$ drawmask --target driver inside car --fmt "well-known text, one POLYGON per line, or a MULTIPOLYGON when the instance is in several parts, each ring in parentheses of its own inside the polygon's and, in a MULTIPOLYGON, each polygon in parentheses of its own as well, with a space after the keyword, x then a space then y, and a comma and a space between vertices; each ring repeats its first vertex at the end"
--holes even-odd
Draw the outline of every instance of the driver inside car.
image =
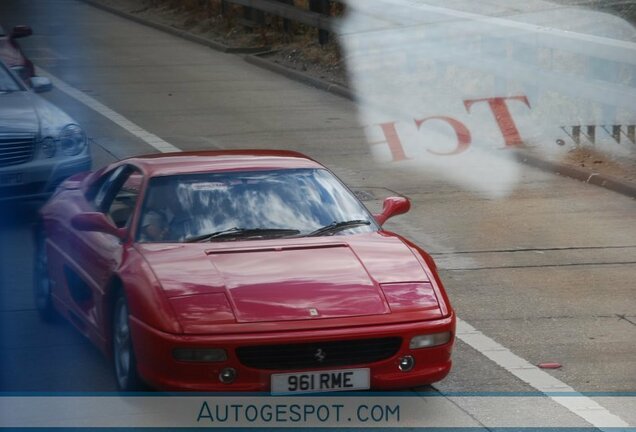
POLYGON ((168 231, 168 224, 165 215, 157 211, 151 210, 144 215, 142 220, 141 233, 141 240, 148 242, 158 242, 164 240, 168 231))

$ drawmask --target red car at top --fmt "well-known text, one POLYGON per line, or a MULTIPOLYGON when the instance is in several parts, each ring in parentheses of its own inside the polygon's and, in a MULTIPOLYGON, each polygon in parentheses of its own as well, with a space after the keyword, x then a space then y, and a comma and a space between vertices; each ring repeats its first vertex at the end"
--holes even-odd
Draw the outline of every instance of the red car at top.
POLYGON ((31 27, 24 25, 20 25, 14 27, 10 33, 6 33, 0 25, 0 59, 19 76, 21 77, 26 84, 30 84, 30 79, 35 76, 35 69, 33 64, 24 54, 17 42, 16 39, 33 35, 31 27))
POLYGON ((380 227, 388 218, 406 212, 411 207, 406 197, 387 197, 382 212, 372 216, 347 187, 322 165, 295 151, 235 151, 175 153, 128 158, 91 173, 77 174, 64 182, 41 211, 36 231, 35 298, 39 313, 47 320, 62 315, 112 359, 117 385, 122 390, 136 389, 142 382, 161 390, 270 392, 276 394, 372 389, 402 389, 439 381, 449 373, 455 328, 455 315, 431 257, 413 243, 380 227))

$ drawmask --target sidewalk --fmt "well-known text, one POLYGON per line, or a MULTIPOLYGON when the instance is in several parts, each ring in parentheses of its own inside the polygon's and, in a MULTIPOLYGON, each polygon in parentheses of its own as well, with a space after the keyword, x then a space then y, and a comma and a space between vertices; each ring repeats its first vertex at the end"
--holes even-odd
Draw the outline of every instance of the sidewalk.
MULTIPOLYGON (((228 29, 223 23, 212 18, 203 22, 191 13, 178 12, 162 7, 150 8, 144 0, 82 0, 85 2, 125 17, 224 52, 243 54, 248 62, 282 74, 290 78, 353 100, 355 96, 346 84, 347 78, 342 62, 334 61, 334 44, 322 49, 311 43, 292 44, 278 43, 275 51, 263 46, 258 35, 240 33, 234 29, 224 35, 222 30, 228 29)), ((632 143, 627 124, 621 129, 623 146, 627 149, 619 155, 600 152, 589 142, 584 146, 570 148, 567 152, 554 153, 540 152, 530 146, 516 151, 520 161, 535 167, 609 189, 636 199, 636 142, 632 143)), ((610 127, 597 126, 599 133, 612 132, 610 127)), ((506 9, 492 13, 504 14, 506 9)), ((636 123, 634 118, 629 124, 636 123)))

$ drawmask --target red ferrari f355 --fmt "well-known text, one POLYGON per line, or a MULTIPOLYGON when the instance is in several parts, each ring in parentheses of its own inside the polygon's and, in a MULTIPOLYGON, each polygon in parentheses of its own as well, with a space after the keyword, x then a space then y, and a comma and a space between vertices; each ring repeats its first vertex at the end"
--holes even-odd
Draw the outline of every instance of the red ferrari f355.
POLYGON ((386 198, 381 214, 371 215, 346 186, 322 165, 298 153, 283 151, 222 151, 177 153, 136 157, 119 161, 94 172, 78 174, 63 182, 41 211, 36 230, 35 299, 40 315, 47 320, 62 315, 112 359, 119 389, 133 390, 143 383, 162 390, 271 392, 275 394, 368 389, 400 389, 431 383, 446 377, 450 369, 456 319, 431 257, 413 243, 380 227, 388 218, 406 212, 411 205, 405 197, 386 198))

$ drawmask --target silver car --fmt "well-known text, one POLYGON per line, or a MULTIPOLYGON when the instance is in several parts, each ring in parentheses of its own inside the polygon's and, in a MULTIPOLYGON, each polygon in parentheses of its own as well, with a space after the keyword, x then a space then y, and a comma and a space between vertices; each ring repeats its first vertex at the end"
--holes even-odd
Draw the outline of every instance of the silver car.
POLYGON ((64 179, 76 173, 90 169, 91 163, 87 137, 84 131, 74 120, 61 110, 34 93, 50 90, 53 84, 47 78, 37 77, 32 80, 32 90, 28 89, 18 77, 0 61, 0 203, 15 200, 33 200, 46 199, 64 179))

